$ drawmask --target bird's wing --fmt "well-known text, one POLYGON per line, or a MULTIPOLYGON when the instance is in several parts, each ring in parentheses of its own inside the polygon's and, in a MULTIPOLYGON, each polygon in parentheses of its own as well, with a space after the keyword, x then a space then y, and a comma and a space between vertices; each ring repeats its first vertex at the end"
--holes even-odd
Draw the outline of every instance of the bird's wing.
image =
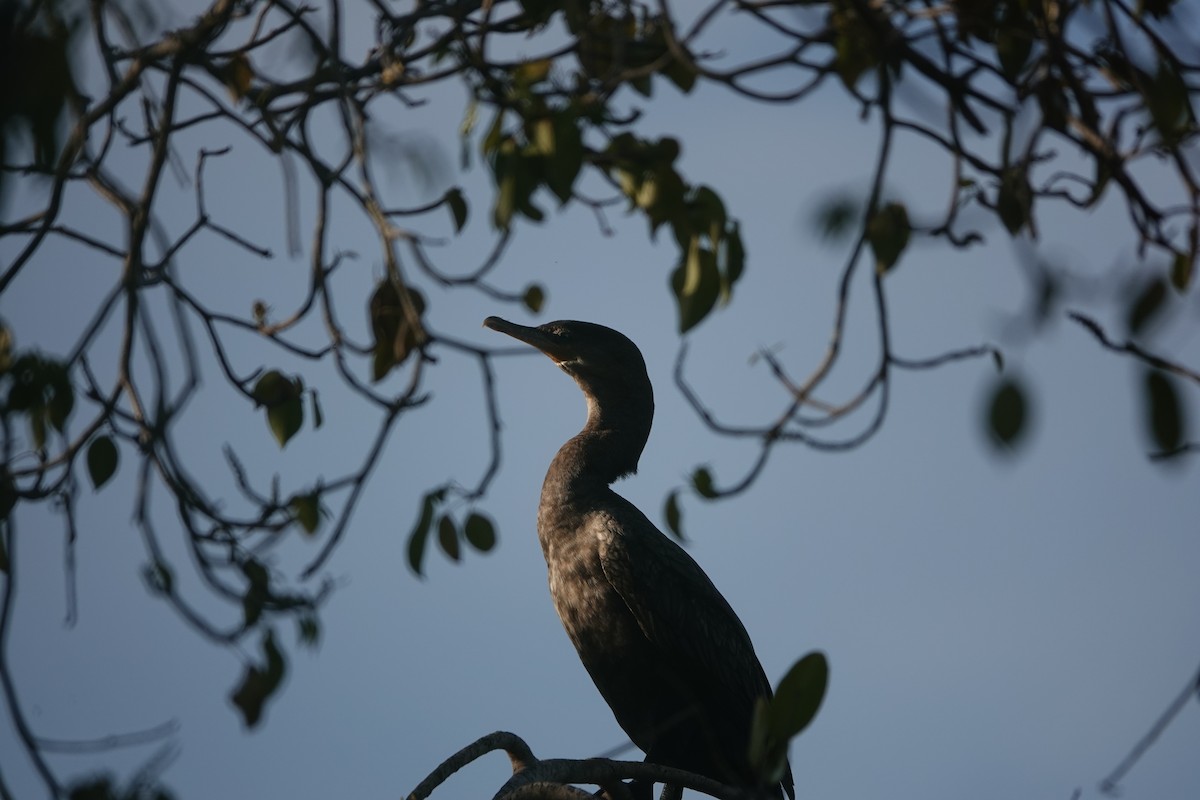
POLYGON ((659 531, 636 507, 614 494, 616 502, 608 509, 599 528, 599 551, 605 576, 626 603, 646 637, 663 651, 681 673, 697 680, 699 690, 719 689, 734 694, 751 709, 756 698, 772 691, 745 628, 734 611, 696 562, 678 545, 659 531))

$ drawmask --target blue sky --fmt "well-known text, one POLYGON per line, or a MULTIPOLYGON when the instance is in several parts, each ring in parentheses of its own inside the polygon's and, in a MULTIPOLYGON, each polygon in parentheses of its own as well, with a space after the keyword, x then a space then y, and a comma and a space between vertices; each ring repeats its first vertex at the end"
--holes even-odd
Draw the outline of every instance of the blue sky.
MULTIPOLYGON (((886 282, 897 352, 914 358, 987 342, 1003 347, 1009 367, 1035 388, 1034 434, 1014 459, 998 457, 981 432, 981 413, 996 372, 989 359, 894 376, 888 423, 867 445, 844 455, 781 447, 750 492, 717 504, 684 498, 689 550, 739 612, 773 681, 813 648, 828 654, 832 678, 824 709, 790 750, 800 797, 1068 798, 1078 786, 1086 799, 1179 690, 1200 662, 1197 458, 1166 467, 1147 461, 1135 368, 1062 319, 1029 343, 1012 339, 1007 322, 1029 302, 1019 262, 1033 252, 1091 275, 1137 270, 1123 211, 1110 203, 1089 216, 1045 210, 1039 243, 1013 243, 997 223, 986 230, 988 246, 961 253, 916 242, 886 282)), ((481 507, 498 522, 499 549, 454 566, 433 552, 423 581, 405 567, 405 540, 424 490, 449 478, 473 484, 487 462, 481 378, 472 361, 449 354, 428 373, 433 402, 400 420, 341 547, 324 571, 338 586, 322 615, 321 647, 306 652, 282 629, 290 660, 287 684, 260 729, 247 733, 226 697, 244 667, 240 654, 201 642, 139 580, 147 556, 131 523, 134 453, 103 493, 81 492, 77 625, 64 627, 63 523, 49 506, 18 510, 18 592, 8 653, 27 718, 39 736, 93 738, 178 720, 177 755, 163 779, 180 796, 402 797, 445 757, 482 734, 505 728, 524 737, 540 757, 591 757, 626 742, 565 638, 551 606, 533 524, 541 478, 557 446, 581 426, 585 407, 574 384, 538 355, 497 358, 504 466, 481 507)), ((724 422, 764 420, 784 403, 756 351, 770 346, 798 376, 813 368, 825 349, 843 250, 818 242, 807 220, 828 193, 867 186, 877 130, 831 90, 797 106, 763 107, 707 87, 685 98, 661 83, 641 130, 678 135, 684 175, 717 188, 742 225, 750 261, 732 302, 689 335, 688 378, 724 422)), ((667 280, 675 256, 666 235, 649 243, 642 220, 609 214, 617 235, 603 236, 590 212, 574 207, 537 226, 523 222, 494 279, 511 290, 542 281, 549 301, 539 318, 473 293, 427 288, 433 330, 484 346, 511 345, 479 324, 490 313, 527 323, 574 317, 618 327, 642 347, 656 390, 658 417, 638 474, 616 488, 660 521, 663 497, 701 463, 731 481, 753 460, 753 447, 713 436, 685 405, 670 376, 680 342, 667 280)), ((210 235, 186 250, 178 269, 197 294, 242 314, 261 296, 283 315, 301 295, 306 254, 286 256, 277 165, 230 129, 178 143, 187 172, 199 146, 235 145, 232 154, 210 164, 209 198, 215 217, 277 252, 264 263, 210 235)), ((227 390, 212 363, 177 437, 195 475, 212 476, 213 494, 230 490, 220 447, 234 442, 250 467, 297 489, 316 475, 336 476, 359 462, 378 421, 322 368, 304 374, 322 393, 327 423, 278 451, 257 411, 227 390)), ((64 354, 97 295, 117 279, 118 264, 54 243, 0 299, 0 311, 22 345, 64 354)), ((465 100, 457 90, 430 93, 427 109, 379 114, 379 127, 442 153, 443 174, 423 188, 402 166, 388 185, 398 202, 428 200, 458 182, 474 205, 468 229, 435 255, 447 270, 469 269, 491 242, 480 166, 459 174, 457 130, 465 100)), ((1200 713, 1193 702, 1124 782, 1124 798, 1189 798, 1200 792, 1200 713)), ((371 231, 344 206, 335 209, 334 245, 359 253, 338 273, 341 316, 365 340, 365 297, 383 269, 371 231)), ((936 151, 906 143, 887 185, 918 214, 944 205, 949 169, 936 151)), ((874 363, 876 339, 864 282, 852 296, 846 358, 829 383, 830 401, 857 387, 874 363)), ((18 798, 43 794, 9 724, 0 724, 0 764, 18 798)), ((442 796, 489 795, 505 781, 507 761, 495 755, 454 776, 442 796)), ((105 765, 127 775, 154 752, 143 747, 95 758, 54 754, 49 760, 64 778, 105 765)), ((83 226, 119 239, 112 212, 83 194, 68 201, 83 226)), ((1167 356, 1200 364, 1194 327, 1162 330, 1155 344, 1167 356)), ((192 187, 168 180, 164 216, 176 231, 192 219, 192 187)), ((320 546, 297 535, 274 564, 282 573, 299 568, 320 546)), ((156 517, 182 574, 188 559, 162 495, 156 517)), ((20 184, 5 216, 38 206, 44 190, 20 184)), ((232 350, 247 371, 272 355, 247 339, 232 350)), ((138 154, 118 153, 134 186, 140 179, 138 154)), ((206 603, 217 618, 235 620, 239 609, 206 603)), ((346 27, 361 38, 369 23, 351 16, 346 27)), ((0 239, 5 264, 17 244, 0 239)))

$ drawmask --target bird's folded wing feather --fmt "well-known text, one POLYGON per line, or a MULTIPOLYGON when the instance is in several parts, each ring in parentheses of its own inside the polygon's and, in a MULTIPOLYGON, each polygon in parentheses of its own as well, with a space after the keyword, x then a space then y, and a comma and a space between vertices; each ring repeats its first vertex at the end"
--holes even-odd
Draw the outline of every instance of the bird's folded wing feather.
POLYGON ((600 526, 600 556, 604 573, 631 611, 647 638, 677 663, 679 671, 738 695, 751 704, 755 698, 771 691, 769 683, 754 652, 750 637, 734 611, 696 562, 683 549, 659 531, 637 508, 615 495, 619 502, 609 510, 600 526))

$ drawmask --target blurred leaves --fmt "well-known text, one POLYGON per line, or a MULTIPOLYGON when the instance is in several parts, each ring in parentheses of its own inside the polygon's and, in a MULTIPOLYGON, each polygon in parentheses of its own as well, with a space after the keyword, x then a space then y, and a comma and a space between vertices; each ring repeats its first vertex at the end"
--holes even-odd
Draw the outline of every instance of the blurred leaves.
POLYGON ((871 218, 867 226, 867 238, 875 255, 877 270, 881 275, 891 270, 907 245, 911 234, 911 227, 907 211, 903 204, 893 201, 877 211, 871 218))
POLYGON ((289 378, 276 370, 270 370, 260 377, 252 392, 256 405, 264 407, 269 427, 282 449, 302 426, 304 414, 302 399, 304 389, 302 379, 298 377, 289 378))
POLYGON ((400 365, 417 349, 423 346, 427 338, 421 319, 426 307, 424 297, 414 289, 398 286, 396 281, 385 279, 376 286, 369 303, 369 320, 374 337, 372 379, 376 382, 380 381, 395 367, 400 365))
POLYGON ((993 385, 989 398, 986 424, 992 442, 998 445, 998 451, 1006 453, 1012 452, 1024 437, 1027 431, 1029 411, 1026 390, 1016 378, 1002 378, 993 385))
POLYGON ((1187 437, 1187 421, 1184 404, 1180 400, 1179 391, 1173 378, 1160 370, 1148 369, 1144 371, 1143 384, 1143 405, 1147 431, 1152 443, 1160 454, 1169 455, 1179 452, 1187 437))
POLYGON ((115 473, 118 463, 118 451, 110 436, 96 436, 88 447, 86 458, 88 473, 94 489, 99 490, 115 473))
POLYGON ((668 531, 679 541, 685 541, 685 537, 682 529, 682 512, 679 505, 678 494, 678 490, 672 490, 668 495, 664 507, 664 516, 668 531))
POLYGON ((444 554, 454 563, 462 559, 461 543, 464 539, 469 546, 484 554, 495 548, 497 536, 494 524, 490 518, 476 510, 469 511, 461 528, 451 514, 442 511, 441 507, 447 498, 449 490, 445 486, 426 492, 422 500, 420 515, 408 535, 407 559, 409 568, 419 577, 423 576, 426 549, 430 536, 435 534, 435 518, 438 545, 444 554))
POLYGON ((245 726, 249 729, 256 727, 261 720, 264 708, 267 702, 279 688, 286 673, 286 660, 276 644, 273 632, 267 629, 261 640, 262 660, 257 663, 247 664, 241 680, 230 696, 231 703, 241 712, 245 726))
POLYGON ((802 732, 814 719, 820 708, 827 690, 829 673, 827 660, 822 652, 811 652, 795 663, 781 681, 771 699, 759 698, 751 725, 750 756, 751 765, 764 784, 771 785, 780 782, 786 768, 788 744, 792 738, 802 732))

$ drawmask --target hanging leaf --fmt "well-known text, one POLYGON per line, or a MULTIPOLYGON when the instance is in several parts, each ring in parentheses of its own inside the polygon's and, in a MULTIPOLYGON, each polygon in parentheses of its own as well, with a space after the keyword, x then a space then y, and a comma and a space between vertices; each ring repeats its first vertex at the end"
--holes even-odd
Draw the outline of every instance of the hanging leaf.
POLYGON ((88 448, 86 456, 87 468, 94 490, 99 490, 115 473, 118 463, 119 453, 111 437, 102 435, 93 439, 88 448))
POLYGON ((897 201, 886 205, 875 213, 868 224, 866 234, 876 258, 876 269, 881 274, 887 273, 895 265, 908 243, 912 231, 906 207, 897 201))
POLYGON ((995 386, 989 406, 988 419, 989 429, 996 444, 1001 445, 1001 451, 1008 452, 1018 443, 1026 428, 1028 409, 1024 390, 1016 380, 1011 378, 1002 381, 995 386))
POLYGON ((459 187, 454 187, 446 192, 443 199, 450 211, 455 228, 456 233, 461 232, 467 221, 468 217, 468 205, 459 187))
POLYGON ((1144 405, 1148 431, 1155 446, 1161 453, 1171 453, 1178 450, 1186 438, 1186 417, 1174 382, 1170 376, 1160 370, 1146 370, 1144 381, 1144 405))
POLYGON ((1032 213, 1033 193, 1025 170, 1019 167, 1010 167, 1003 175, 996 202, 996 210, 1009 233, 1015 235, 1026 226, 1032 213))
POLYGON ((319 492, 313 492, 295 495, 290 500, 289 507, 295 520, 308 535, 314 534, 319 527, 322 517, 319 492))
POLYGON ((268 630, 264 635, 262 642, 263 663, 247 665, 241 681, 231 694, 230 699, 233 704, 241 713, 247 729, 255 728, 260 721, 266 701, 276 692, 283 680, 286 670, 286 663, 282 653, 275 643, 273 633, 268 630))
POLYGON ((251 393, 257 405, 265 407, 268 426, 282 448, 301 428, 304 416, 302 399, 303 391, 303 381, 298 377, 289 379, 277 370, 271 370, 260 377, 251 393))
POLYGON ((681 526, 682 520, 682 514, 678 500, 678 490, 672 490, 667 497, 664 510, 664 514, 668 531, 679 541, 685 541, 685 537, 681 526))
POLYGON ((456 562, 460 560, 459 534, 452 518, 448 515, 444 515, 439 519, 438 530, 438 541, 443 551, 451 560, 456 562))
POLYGON ((533 313, 539 313, 545 301, 545 292, 542 286, 535 283, 528 286, 525 291, 522 299, 525 306, 533 313))
POLYGON ((372 380, 378 382, 393 368, 403 363, 414 351, 424 345, 427 337, 421 319, 426 306, 424 299, 420 292, 409 287, 398 287, 395 281, 385 278, 377 286, 370 299, 368 310, 369 319, 374 337, 372 380))
POLYGON ((422 569, 425 550, 436 508, 441 502, 445 493, 445 487, 427 492, 424 496, 422 503, 422 509, 418 519, 409 533, 407 552, 409 568, 419 577, 423 577, 422 569))
POLYGON ((468 515, 464 527, 464 535, 468 543, 477 550, 481 552, 488 552, 494 548, 497 539, 494 526, 490 519, 481 513, 473 512, 468 515))
POLYGON ((828 682, 828 665, 825 656, 819 652, 812 652, 793 665, 778 686, 773 699, 759 698, 752 719, 749 754, 751 763, 763 784, 777 784, 785 772, 788 742, 807 727, 816 716, 826 693, 828 682))
POLYGON ((712 499, 717 496, 717 492, 714 486, 712 475, 709 469, 705 467, 699 467, 694 472, 692 476, 692 483, 693 487, 700 496, 706 499, 712 499))
POLYGON ((683 263, 671 275, 671 286, 677 301, 680 334, 685 333, 705 318, 714 306, 719 295, 721 283, 715 256, 712 250, 702 246, 698 236, 694 236, 683 263))

